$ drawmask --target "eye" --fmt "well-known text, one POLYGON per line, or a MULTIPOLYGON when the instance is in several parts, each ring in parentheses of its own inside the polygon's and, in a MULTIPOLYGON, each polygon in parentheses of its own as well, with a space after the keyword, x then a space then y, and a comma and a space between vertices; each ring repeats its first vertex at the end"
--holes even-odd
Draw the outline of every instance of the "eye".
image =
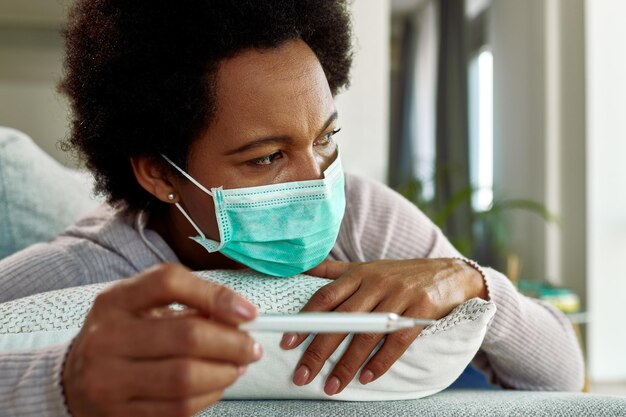
POLYGON ((274 160, 282 158, 282 153, 279 151, 273 153, 260 158, 254 159, 248 162, 252 165, 255 166, 266 166, 271 165, 274 161, 274 160))
POLYGON ((326 146, 332 143, 333 142, 333 138, 341 129, 342 128, 338 128, 334 130, 325 135, 321 140, 315 143, 316 146, 326 146))

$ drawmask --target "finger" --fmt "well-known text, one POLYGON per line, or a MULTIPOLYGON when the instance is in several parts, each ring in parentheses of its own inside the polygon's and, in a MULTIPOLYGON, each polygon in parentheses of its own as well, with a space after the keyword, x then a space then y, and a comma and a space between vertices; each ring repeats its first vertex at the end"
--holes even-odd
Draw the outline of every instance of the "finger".
POLYGON ((293 383, 299 386, 306 385, 312 381, 322 368, 325 362, 340 345, 347 335, 345 334, 326 334, 316 336, 303 354, 298 365, 296 367, 293 378, 293 383))
POLYGON ((101 347, 103 354, 115 351, 121 356, 138 359, 149 359, 179 357, 190 357, 228 362, 239 365, 246 365, 260 359, 262 352, 260 345, 253 340, 248 333, 201 317, 173 317, 158 320, 134 319, 121 321, 101 347))
POLYGON ((420 333, 420 329, 409 329, 395 332, 386 336, 385 340, 380 348, 363 368, 359 377, 359 381, 363 384, 369 383, 377 379, 389 370, 389 369, 404 353, 410 345, 417 337, 420 333))
MULTIPOLYGON (((348 347, 329 375, 326 382, 324 390, 329 395, 333 395, 341 392, 354 378, 359 369, 372 354, 380 345, 385 336, 385 333, 360 333, 354 335, 348 347)), ((380 313, 400 313, 406 310, 406 302, 395 297, 382 300, 373 310, 373 312, 380 313)))
POLYGON ((341 392, 353 379, 359 369, 383 339, 385 335, 380 333, 360 333, 354 335, 348 347, 340 359, 335 365, 328 378, 325 384, 324 390, 327 395, 334 395, 341 392))
POLYGON ((181 399, 206 395, 216 391, 220 391, 233 384, 240 375, 240 367, 229 363, 176 358, 167 360, 149 361, 121 362, 120 376, 123 380, 122 384, 128 400, 166 400, 181 399))
MULTIPOLYGON (((379 295, 375 292, 360 292, 356 295, 360 285, 359 281, 349 278, 333 282, 319 289, 304 306, 300 312, 321 311, 351 312, 362 311, 370 311, 378 302, 379 295)), ((310 335, 305 333, 285 333, 279 345, 284 349, 292 349, 300 345, 310 335)))
MULTIPOLYGON (((421 326, 415 328, 398 331, 388 334, 379 350, 375 353, 363 367, 358 380, 363 384, 369 383, 377 379, 389 370, 389 369, 405 352, 408 348, 415 340, 422 330, 421 326)), ((419 309, 415 308, 406 311, 402 314, 409 317, 419 317, 419 309)))
MULTIPOLYGON (((309 345, 303 354, 297 367, 294 376, 294 383, 302 382, 306 384, 313 380, 318 374, 328 359, 335 351, 345 338, 346 334, 318 334, 309 345)), ((378 294, 371 292, 359 291, 334 311, 341 312, 372 311, 378 303, 378 294)))
POLYGON ((159 417, 188 416, 190 417, 198 413, 208 407, 218 402, 223 397, 223 391, 216 391, 211 393, 199 396, 175 400, 134 400, 126 404, 122 407, 118 408, 118 412, 111 414, 114 415, 142 416, 159 417))
MULTIPOLYGON (((359 286, 359 281, 348 279, 331 282, 317 290, 301 310, 301 312, 324 311, 331 311, 344 302, 358 290, 359 286)), ((292 349, 300 345, 310 335, 306 333, 287 333, 283 335, 280 344, 281 348, 286 349, 292 349)))
POLYGON ((330 279, 337 279, 355 265, 357 265, 360 263, 355 263, 345 262, 330 260, 326 260, 314 268, 305 272, 306 274, 318 277, 330 279))
POLYGON ((183 304, 224 323, 236 324, 253 319, 257 314, 257 308, 247 300, 230 289, 212 282, 203 280, 193 275, 190 271, 178 264, 163 264, 149 270, 135 277, 124 280, 110 287, 98 297, 95 304, 115 305, 130 313, 137 313, 150 308, 161 307, 176 302, 183 304))
POLYGON ((302 308, 300 312, 331 311, 344 302, 358 290, 360 285, 360 281, 356 279, 350 279, 350 275, 346 275, 346 279, 344 279, 332 282, 318 289, 302 308))
POLYGON ((190 308, 174 309, 169 306, 164 306, 143 311, 139 316, 143 318, 159 319, 177 317, 195 316, 200 317, 205 317, 198 311, 194 309, 190 308))
MULTIPOLYGON (((354 335, 348 347, 329 375, 326 382, 324 390, 327 395, 334 395, 341 392, 354 378, 357 372, 370 356, 377 348, 386 335, 383 333, 360 333, 354 335)), ((379 304, 373 311, 378 313, 387 312, 401 312, 405 310, 405 306, 402 300, 386 299, 379 304)))

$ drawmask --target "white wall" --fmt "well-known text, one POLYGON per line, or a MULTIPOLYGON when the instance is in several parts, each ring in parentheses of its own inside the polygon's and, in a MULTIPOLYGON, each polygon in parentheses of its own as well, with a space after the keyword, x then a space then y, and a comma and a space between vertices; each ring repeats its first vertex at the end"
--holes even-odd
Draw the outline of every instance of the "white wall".
POLYGON ((592 321, 588 333, 589 375, 593 380, 612 381, 618 380, 626 381, 626 328, 623 309, 626 299, 626 270, 624 262, 626 258, 626 122, 626 51, 623 46, 626 35, 626 3, 622 0, 586 0, 587 98, 587 155, 588 173, 587 177, 588 261, 587 271, 588 279, 589 309, 592 321))
POLYGON ((583 307, 586 300, 586 206, 586 189, 584 185, 587 172, 585 152, 586 134, 585 105, 586 101, 585 82, 586 75, 585 68, 586 51, 584 45, 585 34, 584 15, 584 0, 546 0, 546 104, 546 162, 546 206, 559 215, 560 225, 549 225, 546 244, 546 273, 557 283, 572 289, 582 297, 583 307))
MULTIPOLYGON (((65 0, 7 0, 0 5, 0 124, 10 126, 24 131, 33 137, 40 146, 63 163, 72 164, 72 160, 57 148, 57 142, 68 134, 68 105, 64 97, 56 92, 56 83, 61 76, 63 53, 63 44, 57 29, 62 19, 65 0)), ((388 147, 388 95, 390 6, 388 1, 356 0, 353 5, 354 15, 354 30, 357 41, 351 88, 336 99, 343 129, 339 139, 342 146, 342 155, 347 170, 382 181, 386 180, 388 147)))
POLYGON ((544 280, 573 289, 581 296, 584 305, 586 296, 585 223, 585 171, 585 93, 584 0, 493 0, 491 10, 491 28, 489 34, 494 56, 494 190, 495 198, 527 198, 541 203, 560 218, 560 225, 547 224, 534 214, 517 212, 512 223, 513 247, 524 263, 521 276, 525 279, 544 280))
POLYGON ((53 27, 0 27, 0 125, 12 127, 24 131, 36 140, 42 148, 58 160, 69 165, 73 159, 57 148, 57 141, 64 139, 68 131, 69 110, 67 101, 64 96, 56 92, 55 87, 62 71, 63 45, 58 31, 53 27))
MULTIPOLYGON (((493 114, 494 125, 494 199, 522 198, 545 203, 545 181, 544 122, 545 104, 545 54, 544 0, 495 0, 491 7, 489 39, 493 54, 494 88, 493 114)), ((511 237, 513 249, 523 262, 521 278, 541 280, 546 278, 545 258, 546 232, 544 222, 532 214, 523 212, 513 212, 511 218, 511 237)))
POLYGON ((389 46, 391 13, 389 0, 357 0, 353 3, 354 31, 356 38, 356 52, 351 80, 351 88, 336 98, 341 124, 343 128, 339 142, 341 146, 344 165, 348 171, 381 181, 385 181, 387 176, 388 148, 389 67, 390 57, 389 46))

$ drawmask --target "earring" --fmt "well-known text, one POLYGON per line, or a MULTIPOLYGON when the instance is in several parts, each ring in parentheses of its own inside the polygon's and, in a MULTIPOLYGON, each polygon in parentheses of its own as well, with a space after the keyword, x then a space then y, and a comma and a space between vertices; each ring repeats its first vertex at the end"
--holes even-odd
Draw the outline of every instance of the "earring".
POLYGON ((176 195, 172 192, 168 193, 167 196, 168 200, 173 201, 176 197, 176 195))

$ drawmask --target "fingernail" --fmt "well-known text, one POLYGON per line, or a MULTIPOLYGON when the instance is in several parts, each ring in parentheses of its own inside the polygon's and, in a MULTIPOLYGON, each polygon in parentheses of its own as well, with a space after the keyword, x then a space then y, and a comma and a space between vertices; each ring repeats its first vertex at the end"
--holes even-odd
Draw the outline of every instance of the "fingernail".
POLYGON ((327 395, 334 395, 339 389, 341 383, 339 379, 337 377, 333 376, 327 380, 324 390, 327 395))
POLYGON ((232 299, 231 303, 231 307, 234 312, 240 317, 246 320, 250 320, 256 317, 257 311, 256 307, 254 306, 248 301, 239 296, 235 295, 232 299))
POLYGON ((263 350, 260 344, 259 343, 255 343, 253 347, 253 357, 255 361, 257 361, 261 358, 263 354, 263 350))
POLYGON ((362 372, 359 379, 360 383, 364 385, 369 383, 374 379, 374 375, 372 371, 368 370, 366 370, 362 372))
POLYGON ((239 376, 243 375, 246 371, 247 370, 247 366, 240 366, 238 370, 238 374, 239 376))
POLYGON ((283 337, 280 344, 282 348, 287 349, 292 348, 295 343, 297 339, 297 334, 293 333, 286 333, 283 337))
POLYGON ((298 386, 302 386, 305 385, 308 380, 310 373, 310 372, 309 368, 303 365, 301 365, 296 371, 293 378, 293 383, 298 386))

